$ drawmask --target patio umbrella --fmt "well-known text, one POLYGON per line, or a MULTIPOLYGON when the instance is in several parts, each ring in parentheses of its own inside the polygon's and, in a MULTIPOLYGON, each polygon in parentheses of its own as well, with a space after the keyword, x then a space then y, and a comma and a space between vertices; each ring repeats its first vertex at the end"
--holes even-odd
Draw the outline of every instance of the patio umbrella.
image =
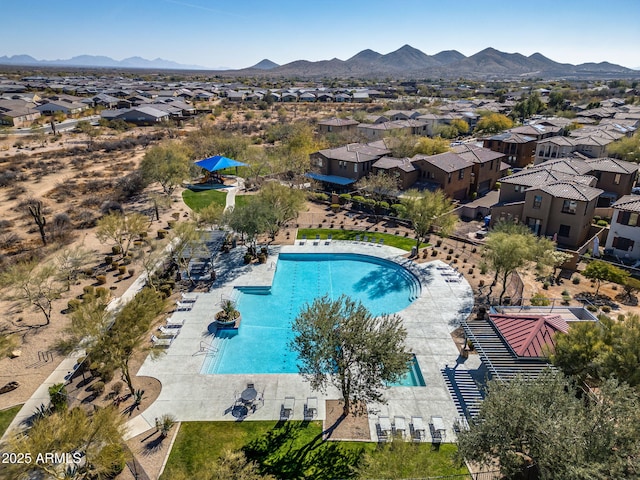
POLYGON ((231 167, 246 166, 247 164, 222 156, 217 155, 202 160, 196 161, 195 164, 201 167, 210 172, 227 168, 231 167))
POLYGON ((599 248, 599 238, 596 236, 593 241, 593 249, 592 253, 595 258, 600 257, 599 248))

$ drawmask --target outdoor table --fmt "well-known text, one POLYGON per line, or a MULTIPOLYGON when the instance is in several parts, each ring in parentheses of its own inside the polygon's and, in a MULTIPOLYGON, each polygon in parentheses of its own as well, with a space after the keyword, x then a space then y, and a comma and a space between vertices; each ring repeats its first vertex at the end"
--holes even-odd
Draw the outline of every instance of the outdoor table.
POLYGON ((256 399, 257 395, 257 390, 254 388, 246 388, 241 394, 241 399, 245 402, 251 402, 256 399))

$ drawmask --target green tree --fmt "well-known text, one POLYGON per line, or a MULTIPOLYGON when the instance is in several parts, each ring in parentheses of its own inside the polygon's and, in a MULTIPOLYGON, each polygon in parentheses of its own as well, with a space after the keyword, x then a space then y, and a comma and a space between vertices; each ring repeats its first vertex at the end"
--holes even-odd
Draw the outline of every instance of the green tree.
POLYGON ((207 257, 210 255, 205 240, 203 232, 199 230, 195 221, 178 222, 171 232, 170 238, 171 252, 171 256, 175 262, 179 265, 182 270, 186 271, 189 280, 194 284, 189 267, 190 260, 195 257, 207 257))
POLYGON ((464 120, 462 119, 453 119, 451 122, 451 126, 455 128, 457 131, 459 136, 460 135, 465 135, 469 132, 470 128, 468 123, 464 120))
POLYGON ((513 115, 520 119, 523 123, 528 118, 543 111, 545 108, 545 104, 541 101, 537 92, 534 92, 525 97, 524 95, 518 103, 513 107, 513 115))
POLYGON ((92 256, 92 252, 80 246, 66 248, 59 252, 54 259, 55 264, 58 270, 58 276, 60 280, 64 282, 67 290, 70 290, 71 283, 77 280, 81 275, 86 266, 91 262, 92 256))
POLYGON ((54 301, 60 298, 64 289, 58 280, 58 274, 56 266, 51 263, 41 264, 37 261, 17 262, 5 268, 0 274, 0 288, 3 293, 2 297, 7 300, 15 301, 24 306, 29 306, 41 312, 45 318, 45 324, 28 325, 21 324, 20 329, 36 328, 48 325, 51 319, 54 301))
POLYGON ((640 163, 640 133, 636 133, 633 137, 624 137, 607 145, 607 154, 610 156, 631 162, 640 163))
POLYGON ((605 316, 601 316, 599 322, 579 322, 572 324, 567 334, 557 334, 555 350, 550 358, 554 364, 567 374, 573 375, 582 381, 598 384, 610 378, 615 378, 634 387, 640 385, 640 351, 638 347, 640 340, 640 317, 636 314, 629 314, 620 321, 615 321, 605 316))
POLYGON ((479 414, 470 420, 469 429, 458 434, 458 449, 462 458, 485 465, 491 465, 497 457, 502 474, 507 478, 519 478, 524 473, 529 478, 561 480, 620 478, 637 478, 640 458, 640 411, 637 407, 638 395, 629 387, 612 380, 605 382, 597 394, 587 393, 582 399, 577 397, 575 385, 563 375, 548 370, 534 380, 517 377, 508 383, 502 383, 496 380, 489 382, 488 394, 481 405, 479 414))
POLYGON ((127 254, 131 245, 136 238, 148 231, 150 224, 147 216, 137 213, 133 213, 125 215, 118 212, 112 212, 97 220, 96 236, 101 242, 110 241, 119 248, 123 257, 127 254))
POLYGON ((133 397, 136 393, 130 371, 130 361, 135 352, 143 350, 149 346, 148 336, 153 320, 164 310, 164 301, 161 294, 153 289, 148 287, 141 290, 116 316, 110 328, 104 329, 101 335, 96 338, 88 353, 91 360, 112 368, 120 370, 122 380, 126 383, 133 397))
POLYGON ((507 222, 497 224, 489 234, 486 241, 483 254, 487 264, 494 273, 494 280, 488 293, 488 299, 492 296, 493 285, 502 280, 502 289, 499 299, 500 304, 506 291, 507 281, 511 273, 528 265, 535 261, 547 251, 553 250, 553 242, 544 238, 535 236, 526 225, 507 222))
POLYGON ((424 137, 420 137, 417 142, 414 149, 414 154, 433 155, 443 153, 450 150, 449 142, 442 138, 437 137, 435 138, 424 137))
POLYGON ((290 221, 294 220, 298 216, 304 205, 305 201, 305 196, 302 190, 290 188, 281 184, 274 182, 268 182, 263 186, 254 200, 251 205, 259 204, 261 206, 259 211, 264 215, 264 226, 272 241, 274 241, 281 228, 290 221))
POLYGON ((177 143, 169 143, 163 146, 153 146, 144 156, 140 165, 140 169, 144 177, 147 182, 159 182, 165 194, 170 196, 178 185, 190 177, 190 169, 191 165, 188 155, 183 146, 177 143))
POLYGON ((212 202, 207 206, 197 211, 195 215, 197 223, 201 226, 205 225, 212 229, 217 225, 221 224, 224 214, 225 206, 212 202))
POLYGON ((385 315, 376 318, 360 303, 343 296, 334 301, 327 296, 317 299, 302 310, 292 325, 294 336, 290 346, 298 355, 301 374, 311 383, 312 388, 324 390, 329 382, 340 390, 343 400, 343 415, 347 417, 360 402, 384 401, 383 392, 387 384, 397 381, 406 371, 411 357, 405 346, 406 332, 403 327, 401 318, 396 315, 385 315))
POLYGON ((370 174, 362 178, 357 182, 356 187, 360 190, 366 192, 377 201, 381 201, 389 198, 395 195, 398 191, 398 179, 390 174, 380 169, 376 174, 370 174))
POLYGON ((513 127, 513 121, 508 117, 504 115, 496 113, 490 113, 481 117, 475 128, 476 133, 491 134, 498 133, 513 127))
POLYGON ((64 409, 36 419, 31 427, 23 434, 15 435, 8 440, 7 451, 18 452, 30 456, 31 462, 19 462, 3 465, 2 478, 12 479, 25 478, 82 479, 101 479, 112 478, 120 472, 124 467, 127 456, 123 447, 124 423, 125 419, 114 406, 103 408, 97 408, 89 415, 84 408, 64 409), (71 462, 54 462, 42 456, 49 452, 59 454, 68 454, 71 462))
POLYGON ((406 209, 405 217, 411 221, 412 227, 416 237, 416 248, 419 248, 421 243, 427 239, 432 230, 437 231, 440 235, 445 236, 449 234, 454 228, 457 221, 457 217, 452 212, 454 208, 452 203, 447 197, 443 191, 439 190, 432 192, 427 190, 420 192, 416 190, 410 190, 406 192, 402 202, 406 209))
POLYGON ((601 260, 594 260, 583 270, 582 275, 596 282, 596 288, 595 295, 598 295, 602 280, 623 285, 626 279, 630 275, 628 271, 621 269, 601 260))
POLYGON ((232 210, 230 209, 225 212, 223 222, 228 225, 231 229, 240 234, 242 239, 249 245, 249 249, 251 253, 255 253, 256 244, 258 235, 265 233, 268 227, 267 218, 270 213, 264 205, 252 198, 245 204, 237 205, 232 210))

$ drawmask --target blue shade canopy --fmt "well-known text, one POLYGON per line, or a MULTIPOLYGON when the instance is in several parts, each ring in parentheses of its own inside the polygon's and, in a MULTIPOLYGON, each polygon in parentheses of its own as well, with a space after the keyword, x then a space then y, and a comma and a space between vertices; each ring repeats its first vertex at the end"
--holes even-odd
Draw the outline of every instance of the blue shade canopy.
POLYGON ((195 164, 201 167, 210 172, 227 168, 231 167, 246 166, 247 164, 222 156, 218 155, 201 160, 197 161, 196 160, 195 164))

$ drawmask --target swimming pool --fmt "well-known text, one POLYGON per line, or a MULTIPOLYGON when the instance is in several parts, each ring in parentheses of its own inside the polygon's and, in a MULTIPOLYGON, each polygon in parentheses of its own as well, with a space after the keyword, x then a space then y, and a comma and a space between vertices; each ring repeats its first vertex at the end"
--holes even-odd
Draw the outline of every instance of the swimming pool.
POLYGON ((206 356, 201 371, 205 374, 298 373, 296 354, 289 349, 288 344, 292 337, 291 324, 303 306, 316 298, 328 294, 333 300, 344 294, 362 302, 374 316, 398 312, 412 303, 420 295, 420 284, 413 274, 393 262, 372 256, 352 254, 323 254, 319 253, 301 254, 280 254, 271 287, 240 287, 237 306, 242 316, 242 321, 238 330, 219 330, 211 344, 211 353, 206 356))

